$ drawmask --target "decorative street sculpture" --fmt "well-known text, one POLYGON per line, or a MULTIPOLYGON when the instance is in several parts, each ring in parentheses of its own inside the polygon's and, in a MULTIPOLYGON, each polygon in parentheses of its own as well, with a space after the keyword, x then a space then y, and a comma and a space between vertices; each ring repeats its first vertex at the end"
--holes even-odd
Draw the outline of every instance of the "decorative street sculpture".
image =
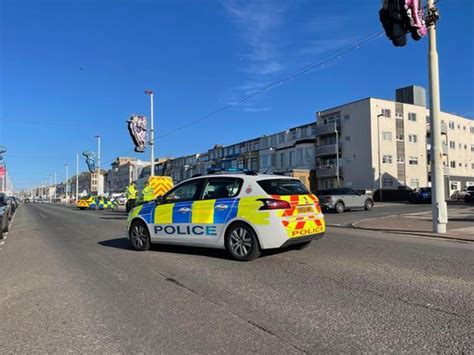
POLYGON ((134 114, 129 118, 128 123, 128 129, 131 137, 135 145, 135 152, 143 153, 145 151, 146 141, 147 124, 147 120, 145 116, 141 115, 134 114))

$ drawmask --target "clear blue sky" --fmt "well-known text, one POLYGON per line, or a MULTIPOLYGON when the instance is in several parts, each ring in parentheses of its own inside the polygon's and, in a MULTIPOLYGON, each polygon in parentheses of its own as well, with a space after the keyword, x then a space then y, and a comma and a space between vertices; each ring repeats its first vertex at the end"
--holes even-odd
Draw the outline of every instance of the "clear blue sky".
MULTIPOLYGON (((150 87, 156 92, 155 111, 157 136, 196 119, 271 81, 284 77, 302 66, 325 58, 368 34, 381 30, 378 18, 379 1, 358 1, 270 0, 266 1, 150 0, 123 1, 119 0, 0 0, 1 70, 0 144, 7 147, 7 164, 17 188, 43 183, 56 170, 59 180, 64 178, 64 164, 69 162, 71 174, 75 171, 75 153, 96 148, 94 134, 102 134, 102 165, 108 168, 114 157, 131 153, 133 147, 127 133, 125 120, 134 112, 149 114, 149 101, 143 90, 150 87)), ((228 144, 315 120, 315 111, 369 96, 393 99, 395 88, 412 84, 426 86, 427 78, 426 60, 427 40, 409 43, 406 48, 394 48, 384 36, 320 69, 279 86, 245 103, 192 127, 158 140, 156 150, 157 156, 177 156, 205 151, 214 144, 228 144)), ((473 26, 474 0, 445 0, 440 3, 441 17, 438 30, 443 110, 472 117, 474 113, 473 26)), ((81 170, 86 168, 81 158, 81 170)))

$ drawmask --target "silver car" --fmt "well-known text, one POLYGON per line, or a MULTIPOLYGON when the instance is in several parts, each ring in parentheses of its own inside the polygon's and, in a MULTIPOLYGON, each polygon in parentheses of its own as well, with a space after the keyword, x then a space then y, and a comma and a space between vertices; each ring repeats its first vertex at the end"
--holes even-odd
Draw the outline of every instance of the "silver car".
POLYGON ((321 207, 325 210, 334 211, 341 213, 348 209, 361 208, 366 210, 370 210, 373 208, 374 204, 372 197, 361 193, 351 188, 332 188, 334 189, 320 190, 316 194, 319 199, 321 207))

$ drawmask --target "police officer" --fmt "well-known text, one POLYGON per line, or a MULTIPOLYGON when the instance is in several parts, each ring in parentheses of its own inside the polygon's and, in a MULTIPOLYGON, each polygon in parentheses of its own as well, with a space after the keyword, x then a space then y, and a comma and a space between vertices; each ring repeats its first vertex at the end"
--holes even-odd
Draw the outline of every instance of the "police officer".
POLYGON ((136 184, 137 183, 133 182, 128 186, 127 186, 125 194, 126 194, 127 201, 126 206, 126 211, 127 213, 131 211, 135 206, 136 204, 137 192, 136 188, 136 184))
POLYGON ((153 200, 154 198, 154 191, 152 187, 150 186, 149 181, 145 181, 145 186, 142 191, 142 201, 145 203, 153 200))

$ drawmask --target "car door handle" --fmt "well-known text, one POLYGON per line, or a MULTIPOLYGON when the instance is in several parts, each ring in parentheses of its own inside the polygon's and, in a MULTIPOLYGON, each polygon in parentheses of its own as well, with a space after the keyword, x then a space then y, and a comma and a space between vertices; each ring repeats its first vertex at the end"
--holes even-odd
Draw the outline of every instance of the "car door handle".
POLYGON ((228 208, 228 205, 223 204, 219 204, 215 206, 215 209, 220 210, 224 210, 228 208))
POLYGON ((181 213, 186 213, 190 212, 190 208, 184 207, 180 208, 178 211, 181 213))

